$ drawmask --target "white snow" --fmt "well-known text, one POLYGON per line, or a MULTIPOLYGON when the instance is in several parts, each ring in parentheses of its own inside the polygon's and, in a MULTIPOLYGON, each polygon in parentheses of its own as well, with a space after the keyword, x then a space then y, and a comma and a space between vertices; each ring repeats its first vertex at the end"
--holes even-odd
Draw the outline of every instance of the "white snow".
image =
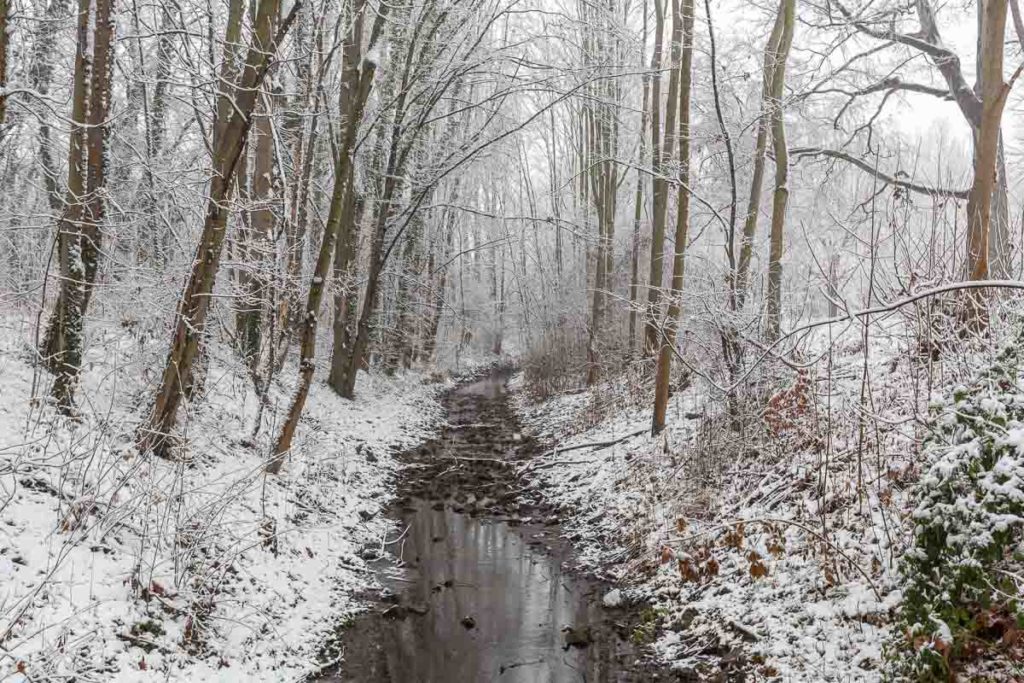
MULTIPOLYGON (((882 651, 899 597, 894 567, 908 540, 910 511, 904 488, 914 475, 915 431, 902 427, 906 416, 926 414, 928 391, 912 389, 912 373, 890 370, 890 364, 907 361, 889 345, 871 348, 871 373, 877 413, 887 421, 877 436, 886 458, 866 457, 859 462, 866 485, 862 497, 856 494, 861 349, 854 347, 834 359, 831 405, 833 426, 830 450, 824 453, 816 441, 802 440, 815 432, 799 420, 823 419, 827 393, 814 397, 818 414, 798 417, 788 433, 762 441, 750 455, 730 449, 736 438, 724 423, 704 423, 687 415, 713 412, 716 398, 690 390, 672 397, 667 430, 656 439, 643 434, 610 446, 546 453, 541 465, 528 468, 533 484, 562 509, 565 533, 578 542, 581 565, 652 601, 668 628, 655 644, 658 655, 680 667, 699 670, 716 660, 700 653, 710 645, 739 646, 751 659, 760 676, 780 676, 785 680, 880 680, 882 651), (730 546, 729 537, 742 521, 739 547, 730 546), (753 557, 768 575, 755 578, 753 557), (696 580, 683 576, 692 567, 696 580)), ((649 397, 632 395, 628 377, 535 404, 520 396, 517 407, 526 425, 561 448, 606 442, 650 426, 649 397)), ((811 380, 816 391, 827 392, 827 384, 811 380)))
POLYGON ((622 591, 617 588, 609 591, 602 597, 602 604, 608 608, 616 608, 622 605, 623 601, 622 591))
MULTIPOLYGON (((378 545, 390 526, 381 510, 388 500, 387 483, 396 469, 395 450, 427 438, 441 418, 437 384, 427 385, 415 373, 394 378, 360 375, 357 401, 342 400, 317 381, 282 476, 263 476, 262 463, 288 402, 294 366, 284 367, 285 384, 275 385, 259 438, 250 442, 257 402, 250 383, 228 349, 214 343, 204 391, 181 421, 192 460, 177 463, 137 454, 132 437, 152 388, 141 377, 153 377, 164 352, 164 338, 144 344, 120 328, 93 330, 86 362, 80 423, 68 422, 31 399, 34 369, 27 362, 30 321, 9 314, 0 318, 0 508, 0 680, 23 669, 27 681, 75 676, 78 681, 159 680, 279 681, 296 679, 317 666, 320 649, 344 615, 359 607, 353 594, 375 583, 359 553, 364 544, 378 545), (276 525, 277 551, 264 544, 270 522, 276 525)), ((43 373, 36 393, 44 397, 48 379, 43 373)))

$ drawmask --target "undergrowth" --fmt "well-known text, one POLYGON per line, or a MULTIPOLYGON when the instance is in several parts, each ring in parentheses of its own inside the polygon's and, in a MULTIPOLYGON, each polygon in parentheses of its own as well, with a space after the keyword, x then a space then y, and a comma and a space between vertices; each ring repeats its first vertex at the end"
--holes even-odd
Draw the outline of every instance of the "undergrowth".
POLYGON ((1024 512, 1024 334, 1020 334, 970 386, 960 386, 932 405, 933 432, 925 444, 926 470, 913 491, 915 504, 913 542, 901 565, 904 598, 899 617, 899 629, 888 649, 889 675, 894 680, 945 681, 970 668, 975 660, 997 658, 1008 664, 1021 661, 1019 634, 1024 625, 1020 593, 1022 583, 1024 512))

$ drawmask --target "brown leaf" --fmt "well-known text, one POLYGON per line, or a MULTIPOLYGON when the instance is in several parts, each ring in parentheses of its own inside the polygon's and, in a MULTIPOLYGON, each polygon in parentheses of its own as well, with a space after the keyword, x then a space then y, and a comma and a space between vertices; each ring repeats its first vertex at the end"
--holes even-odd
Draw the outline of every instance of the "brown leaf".
POLYGON ((148 666, 146 661, 144 657, 142 657, 138 663, 138 668, 141 670, 147 670, 148 666))
POLYGON ((750 563, 750 567, 749 570, 751 577, 755 579, 768 576, 768 568, 761 560, 761 556, 755 551, 751 551, 747 558, 750 563))
POLYGON ((724 541, 727 546, 738 549, 742 549, 744 541, 744 523, 741 522, 730 528, 726 533, 724 537, 724 541))
POLYGON ((699 573, 696 566, 689 557, 678 560, 678 569, 681 577, 684 582, 698 582, 700 577, 699 573))

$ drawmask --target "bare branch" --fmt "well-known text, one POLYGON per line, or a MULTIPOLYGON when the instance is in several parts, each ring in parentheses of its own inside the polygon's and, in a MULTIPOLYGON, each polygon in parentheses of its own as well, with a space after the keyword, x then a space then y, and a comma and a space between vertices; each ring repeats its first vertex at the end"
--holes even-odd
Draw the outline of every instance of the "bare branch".
POLYGON ((916 0, 921 30, 913 34, 900 33, 893 28, 876 28, 864 21, 855 17, 839 0, 832 0, 838 9, 855 28, 865 34, 880 40, 896 42, 918 50, 929 56, 946 81, 950 92, 968 121, 975 127, 980 124, 981 114, 981 102, 974 90, 968 85, 962 73, 959 56, 942 43, 933 9, 927 0, 916 0))
POLYGON ((936 187, 931 187, 908 181, 880 172, 864 160, 840 151, 821 148, 806 147, 791 150, 791 154, 796 158, 828 157, 845 161, 855 166, 888 184, 915 192, 932 196, 946 196, 961 199, 967 199, 969 189, 955 189, 936 187))

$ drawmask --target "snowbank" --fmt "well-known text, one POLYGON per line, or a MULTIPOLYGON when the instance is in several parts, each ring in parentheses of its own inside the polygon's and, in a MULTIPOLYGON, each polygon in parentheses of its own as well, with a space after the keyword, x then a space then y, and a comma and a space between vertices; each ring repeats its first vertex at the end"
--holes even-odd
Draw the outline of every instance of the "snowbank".
POLYGON ((862 346, 836 347, 829 378, 800 373, 773 396, 761 432, 734 434, 720 397, 693 387, 673 397, 669 410, 669 428, 657 438, 650 437, 649 395, 627 376, 591 389, 530 405, 521 395, 517 408, 529 429, 556 447, 527 468, 533 485, 563 510, 564 529, 576 543, 583 566, 618 583, 631 600, 650 600, 661 634, 653 644, 658 655, 691 673, 716 675, 733 667, 787 680, 876 680, 882 677, 882 647, 890 632, 899 600, 895 568, 908 540, 910 505, 904 488, 918 473, 915 462, 921 432, 913 417, 927 412, 926 377, 908 367, 913 359, 891 344, 869 348, 870 392, 861 393, 865 354, 862 346))
POLYGON ((181 424, 190 444, 187 463, 138 456, 131 441, 163 352, 161 339, 140 340, 130 329, 93 330, 82 391, 82 421, 69 423, 31 396, 46 396, 47 375, 34 376, 26 341, 32 339, 31 321, 9 316, 0 319, 0 575, 0 679, 20 671, 33 680, 73 676, 78 680, 293 680, 317 666, 323 642, 356 605, 356 593, 375 582, 360 555, 381 542, 390 527, 381 510, 387 502, 386 484, 397 466, 393 454, 428 437, 442 418, 436 384, 425 384, 416 373, 394 378, 361 375, 354 403, 339 398, 316 382, 292 452, 281 477, 265 477, 260 466, 288 400, 288 387, 274 386, 263 429, 252 439, 257 403, 251 383, 226 348, 214 344, 205 385, 181 424))

